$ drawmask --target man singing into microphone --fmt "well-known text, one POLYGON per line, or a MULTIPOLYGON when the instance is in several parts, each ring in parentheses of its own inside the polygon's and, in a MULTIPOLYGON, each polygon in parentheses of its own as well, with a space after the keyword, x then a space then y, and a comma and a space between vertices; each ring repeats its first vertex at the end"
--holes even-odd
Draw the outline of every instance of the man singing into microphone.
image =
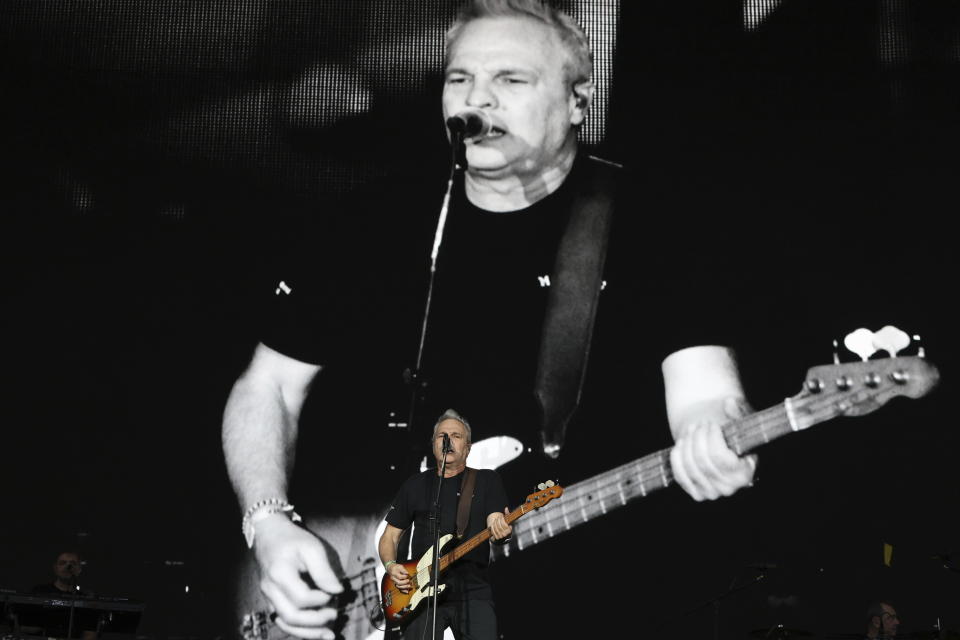
MULTIPOLYGON (((567 15, 538 0, 476 0, 468 3, 448 32, 442 110, 455 138, 464 136, 466 169, 454 179, 447 225, 440 242, 428 320, 424 323, 429 260, 436 239, 443 186, 418 192, 412 182, 393 189, 367 189, 344 207, 347 231, 329 231, 309 253, 309 264, 278 276, 268 322, 248 368, 233 387, 224 415, 223 440, 228 470, 244 513, 242 528, 260 566, 261 586, 283 631, 303 637, 331 638, 338 614, 332 597, 343 589, 326 546, 295 523, 287 489, 305 400, 317 398, 309 415, 325 415, 325 428, 305 430, 317 448, 303 454, 325 458, 310 473, 329 473, 329 480, 314 481, 316 507, 334 513, 336 501, 350 498, 397 453, 375 439, 387 437, 374 409, 372 381, 396 376, 421 353, 426 393, 419 415, 435 415, 452 405, 475 421, 475 441, 505 432, 559 464, 577 462, 578 477, 586 465, 619 464, 641 453, 628 446, 602 448, 607 442, 633 442, 644 421, 636 412, 663 408, 675 441, 670 460, 674 479, 697 501, 728 495, 752 481, 754 459, 737 457, 725 445, 719 425, 747 410, 733 351, 720 345, 732 343, 712 330, 725 317, 701 296, 695 279, 668 303, 655 303, 662 263, 616 270, 617 264, 647 256, 671 238, 653 233, 639 211, 620 205, 619 169, 578 151, 577 128, 587 118, 594 92, 591 52, 582 29, 567 15), (317 433, 334 434, 345 425, 367 444, 360 460, 345 460, 339 444, 318 442, 317 433), (602 412, 593 422, 611 437, 592 438, 578 421, 586 410, 602 412), (680 320, 690 326, 696 318, 697 334, 669 337, 680 320), (613 235, 589 222, 608 218, 616 210, 613 235), (641 386, 634 378, 650 370, 653 380, 641 386), (315 392, 309 389, 322 364, 325 370, 315 392)), ((402 571, 394 565, 396 535, 418 512, 401 491, 379 550, 395 579, 403 581, 402 571)), ((446 456, 452 469, 462 469, 471 437, 465 423, 446 419, 455 452, 446 456)), ((498 519, 503 498, 500 488, 477 501, 497 503, 482 514, 502 537, 509 532, 498 519)), ((480 615, 476 638, 496 638, 492 612, 480 615)), ((509 492, 519 494, 541 478, 511 479, 502 471, 509 492)), ((476 571, 465 580, 460 593, 483 588, 476 571)), ((305 513, 310 494, 297 497, 298 511, 305 513)), ((443 173, 420 176, 436 187, 443 173)), ((456 475, 447 482, 452 491, 460 484, 456 475)))
MULTIPOLYGON (((441 469, 439 535, 456 534, 457 511, 465 483, 466 460, 471 446, 471 430, 467 421, 453 410, 447 410, 436 423, 432 440, 432 450, 438 466, 410 477, 400 489, 386 517, 387 525, 378 545, 381 561, 399 589, 405 593, 412 589, 411 578, 405 568, 397 562, 397 546, 403 532, 413 523, 412 558, 419 559, 435 543, 431 518, 441 469)), ((491 589, 486 570, 491 555, 487 546, 481 545, 456 562, 440 576, 440 584, 445 585, 437 612, 437 638, 442 637, 442 630, 447 627, 457 630, 457 637, 474 638, 496 638, 496 619, 491 589)), ((513 529, 504 521, 508 511, 506 495, 499 475, 493 470, 477 470, 470 498, 469 517, 460 540, 466 540, 489 527, 493 541, 506 540, 513 529)), ((410 620, 403 625, 400 637, 418 639, 430 636, 433 615, 423 600, 410 620)), ((441 549, 441 555, 457 545, 456 539, 441 549)))

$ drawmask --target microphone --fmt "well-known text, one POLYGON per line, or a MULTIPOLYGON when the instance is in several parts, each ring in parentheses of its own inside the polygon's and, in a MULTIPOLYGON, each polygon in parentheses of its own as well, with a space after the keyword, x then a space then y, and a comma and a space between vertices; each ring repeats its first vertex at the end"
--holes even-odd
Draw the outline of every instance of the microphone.
POLYGON ((449 435, 445 433, 442 433, 443 439, 442 451, 444 454, 449 453, 454 451, 451 445, 449 435))
POLYGON ((489 117, 484 111, 475 109, 467 109, 456 114, 447 119, 446 124, 451 133, 455 135, 460 135, 464 139, 469 139, 482 138, 489 135, 493 127, 492 122, 489 117))

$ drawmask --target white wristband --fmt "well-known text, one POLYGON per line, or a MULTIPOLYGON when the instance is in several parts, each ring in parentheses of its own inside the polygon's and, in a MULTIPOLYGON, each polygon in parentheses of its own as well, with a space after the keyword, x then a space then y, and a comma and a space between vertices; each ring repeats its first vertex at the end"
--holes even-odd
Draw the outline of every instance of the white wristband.
POLYGON ((294 507, 279 497, 259 501, 246 510, 242 520, 241 527, 248 548, 252 548, 255 535, 255 524, 271 515, 280 514, 285 516, 295 523, 301 522, 302 518, 294 511, 294 507))

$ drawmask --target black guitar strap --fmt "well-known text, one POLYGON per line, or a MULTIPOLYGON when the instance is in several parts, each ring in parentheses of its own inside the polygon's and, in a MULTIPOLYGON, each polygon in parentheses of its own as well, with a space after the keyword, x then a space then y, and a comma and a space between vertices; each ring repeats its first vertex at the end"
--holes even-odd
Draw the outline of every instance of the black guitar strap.
POLYGON ((591 157, 588 161, 593 174, 585 189, 573 198, 568 221, 559 245, 547 301, 540 347, 534 394, 540 410, 542 444, 546 455, 556 459, 564 442, 566 428, 579 403, 587 365, 600 292, 612 218, 616 170, 605 162, 591 157))
POLYGON ((476 480, 477 470, 468 466, 465 470, 461 487, 461 491, 457 509, 456 532, 456 536, 458 540, 464 536, 469 519, 470 507, 473 495, 476 480))

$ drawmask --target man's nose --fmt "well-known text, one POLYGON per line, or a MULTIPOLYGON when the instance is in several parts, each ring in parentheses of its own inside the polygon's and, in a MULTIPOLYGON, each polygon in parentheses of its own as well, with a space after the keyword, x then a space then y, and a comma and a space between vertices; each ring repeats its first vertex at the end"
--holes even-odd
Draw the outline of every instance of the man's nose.
POLYGON ((489 81, 478 80, 473 82, 466 98, 466 102, 467 106, 477 108, 493 108, 497 106, 497 101, 496 96, 492 90, 489 81))

